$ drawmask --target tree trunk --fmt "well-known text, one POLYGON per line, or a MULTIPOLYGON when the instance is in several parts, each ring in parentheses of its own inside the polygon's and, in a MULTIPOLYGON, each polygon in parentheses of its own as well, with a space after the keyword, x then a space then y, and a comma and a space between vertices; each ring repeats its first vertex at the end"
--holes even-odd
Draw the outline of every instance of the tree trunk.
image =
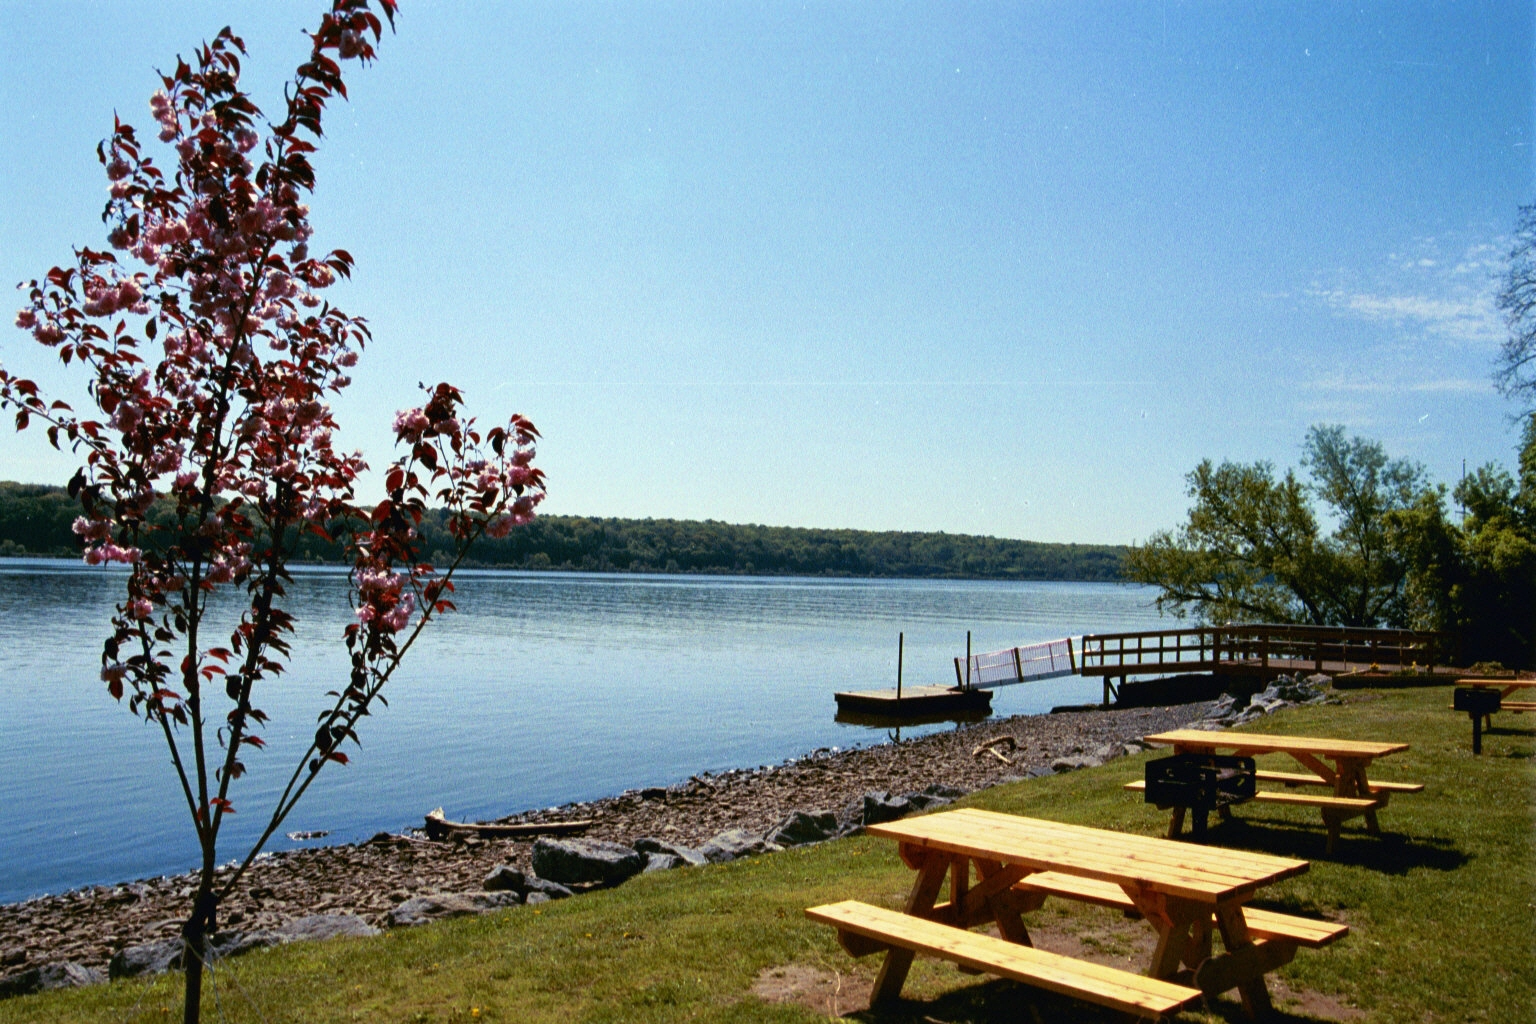
POLYGON ((183 1024, 200 1024, 201 986, 207 940, 216 930, 216 917, 217 897, 212 891, 212 875, 205 872, 193 904, 192 912, 182 929, 185 984, 183 1024))

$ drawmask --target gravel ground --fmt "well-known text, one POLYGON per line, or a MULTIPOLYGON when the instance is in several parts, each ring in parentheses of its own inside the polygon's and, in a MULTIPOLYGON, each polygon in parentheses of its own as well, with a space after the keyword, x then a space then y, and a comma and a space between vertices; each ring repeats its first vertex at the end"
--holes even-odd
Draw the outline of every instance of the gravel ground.
MULTIPOLYGON (((824 749, 782 764, 696 777, 674 787, 629 791, 619 796, 516 816, 503 821, 593 819, 587 837, 630 843, 646 835, 693 847, 732 827, 764 832, 793 810, 838 810, 868 791, 911 792, 937 783, 970 791, 1020 778, 1071 755, 1121 749, 1144 734, 1183 726, 1204 717, 1208 703, 1168 707, 1083 711, 990 720, 898 743, 836 752, 824 749), (1014 742, 996 745, 1010 763, 977 747, 1007 736, 1014 742)), ((380 835, 360 844, 287 851, 261 858, 220 912, 220 928, 263 929, 315 913, 355 913, 380 926, 393 905, 425 893, 476 891, 491 868, 508 863, 529 871, 531 841, 427 841, 419 835, 380 835)), ((196 880, 190 874, 101 886, 0 906, 0 974, 65 959, 100 969, 122 947, 175 936, 196 880)))

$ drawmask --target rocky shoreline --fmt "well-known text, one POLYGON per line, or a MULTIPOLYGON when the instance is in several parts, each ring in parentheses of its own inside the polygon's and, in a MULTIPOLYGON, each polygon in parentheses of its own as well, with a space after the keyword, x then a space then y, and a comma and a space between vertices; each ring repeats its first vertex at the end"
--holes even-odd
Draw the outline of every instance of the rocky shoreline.
MULTIPOLYGON (((989 720, 901 742, 841 751, 822 749, 784 764, 695 776, 676 786, 627 791, 617 796, 500 819, 506 823, 591 819, 582 839, 656 849, 697 848, 733 830, 759 838, 796 811, 823 812, 822 819, 857 828, 868 795, 969 791, 1033 776, 1091 766, 1139 748, 1142 735, 1192 724, 1267 712, 1260 695, 1245 709, 1226 701, 1148 708, 1072 711, 989 720)), ((535 839, 481 839, 460 832, 436 842, 417 834, 380 834, 363 843, 274 853, 259 859, 236 894, 221 907, 220 928, 265 936, 262 944, 317 936, 349 917, 360 930, 406 923, 402 906, 439 894, 460 894, 468 904, 522 902, 526 893, 487 893, 489 875, 502 868, 504 878, 533 877, 535 839)), ((188 874, 82 889, 0 907, 0 988, 20 991, 100 980, 113 957, 125 950, 176 938, 196 879, 188 874)))

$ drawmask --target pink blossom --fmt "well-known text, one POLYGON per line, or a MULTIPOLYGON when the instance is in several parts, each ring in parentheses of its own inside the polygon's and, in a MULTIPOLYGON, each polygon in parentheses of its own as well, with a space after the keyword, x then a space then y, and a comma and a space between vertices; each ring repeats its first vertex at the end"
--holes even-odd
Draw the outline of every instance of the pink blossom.
POLYGON ((127 176, 130 172, 130 167, 127 162, 119 156, 114 156, 106 166, 106 171, 109 179, 113 181, 118 181, 127 176))
POLYGON ((127 609, 128 613, 133 619, 141 621, 149 618, 152 613, 152 605, 147 599, 141 597, 131 600, 128 604, 127 609))
POLYGON ((424 411, 420 408, 398 411, 394 421, 393 428, 398 437, 404 438, 408 434, 414 438, 431 425, 424 411))
POLYGON ((36 310, 28 308, 18 311, 15 321, 15 326, 21 329, 30 330, 37 326, 37 322, 36 310))
POLYGON ((142 419, 142 413, 138 406, 131 402, 121 402, 114 411, 109 422, 115 428, 126 434, 131 432, 138 426, 142 419))
POLYGON ((110 535, 110 524, 105 520, 91 520, 82 516, 75 519, 72 525, 72 532, 88 541, 98 541, 107 539, 110 535))

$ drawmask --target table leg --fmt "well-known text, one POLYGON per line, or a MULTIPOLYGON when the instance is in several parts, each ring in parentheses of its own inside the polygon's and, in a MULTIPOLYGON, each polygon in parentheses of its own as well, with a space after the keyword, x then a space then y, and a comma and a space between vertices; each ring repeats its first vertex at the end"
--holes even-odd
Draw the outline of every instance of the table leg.
MULTIPOLYGON (((1028 873, 1026 869, 1005 867, 1001 862, 976 857, 975 862, 979 881, 967 900, 975 903, 979 898, 985 900, 985 912, 997 923, 999 934, 1006 940, 1032 947, 1032 940, 1023 920, 1023 914, 1037 909, 1044 904, 1045 894, 1038 892, 1023 893, 1012 890, 1013 883, 1028 873)), ((968 907, 965 916, 966 926, 970 925, 972 916, 968 907)))
POLYGON ((1183 806, 1175 806, 1172 811, 1168 833, 1168 838, 1173 839, 1177 839, 1181 834, 1185 818, 1186 810, 1183 806))
MULTIPOLYGON (((1217 906, 1216 923, 1221 935, 1225 949, 1231 954, 1253 945, 1240 905, 1217 906)), ((1240 982, 1237 986, 1244 1009, 1250 1018, 1256 1019, 1271 1012, 1272 1006, 1263 974, 1258 975, 1240 982)))
POLYGON ((1135 904, 1137 909, 1158 933, 1158 941, 1148 973, 1150 977, 1169 980, 1177 974, 1181 963, 1194 956, 1193 942, 1197 941, 1191 935, 1191 929, 1197 920, 1208 918, 1210 913, 1209 904, 1203 905, 1153 892, 1140 892, 1127 888, 1127 893, 1135 904))
MULTIPOLYGON (((917 876, 904 908, 905 913, 921 917, 929 917, 951 863, 951 858, 937 852, 925 851, 926 856, 919 867, 917 876)), ((871 1006, 897 999, 916 954, 911 950, 893 946, 887 953, 875 980, 871 996, 871 1006)), ((904 860, 915 855, 912 851, 903 850, 904 860)))
MULTIPOLYGON (((1350 760, 1340 762, 1340 778, 1351 791, 1339 795, 1369 798, 1373 797, 1366 775, 1366 762, 1362 760, 1350 760)), ((1365 812, 1366 827, 1369 833, 1379 836, 1380 832, 1375 809, 1365 812)))

